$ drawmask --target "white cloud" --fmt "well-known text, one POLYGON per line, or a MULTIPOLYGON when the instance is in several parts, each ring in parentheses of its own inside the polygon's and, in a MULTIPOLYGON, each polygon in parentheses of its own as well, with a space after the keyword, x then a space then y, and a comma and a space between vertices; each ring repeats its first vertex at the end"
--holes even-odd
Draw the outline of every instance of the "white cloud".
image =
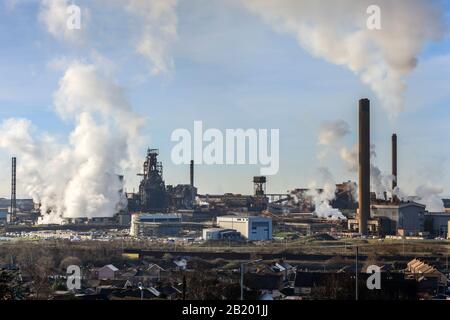
POLYGON ((416 66, 419 53, 427 42, 439 39, 445 31, 440 1, 416 0, 380 0, 376 2, 381 8, 382 29, 374 31, 367 28, 366 23, 369 16, 366 12, 368 6, 374 4, 369 0, 342 0, 338 1, 314 0, 240 0, 250 11, 257 14, 278 31, 288 33, 294 36, 302 47, 313 55, 324 59, 335 64, 345 66, 354 73, 358 74, 363 82, 369 85, 381 101, 391 117, 397 115, 404 107, 403 97, 405 89, 405 78, 416 66))

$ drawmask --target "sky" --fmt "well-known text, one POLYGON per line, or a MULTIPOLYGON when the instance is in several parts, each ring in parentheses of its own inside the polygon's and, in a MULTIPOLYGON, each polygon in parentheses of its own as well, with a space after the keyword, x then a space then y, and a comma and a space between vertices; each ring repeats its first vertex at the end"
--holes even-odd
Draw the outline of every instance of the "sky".
MULTIPOLYGON (((175 20, 176 37, 158 35, 163 54, 168 56, 165 70, 156 72, 154 58, 135 52, 133 41, 138 41, 146 27, 138 23, 138 18, 155 23, 150 17, 136 15, 130 19, 130 13, 98 0, 90 4, 83 32, 89 33, 89 39, 73 39, 55 36, 40 18, 43 3, 37 0, 11 0, 0 3, 0 122, 9 118, 28 118, 38 130, 49 133, 65 144, 75 124, 62 118, 55 110, 55 98, 67 61, 74 60, 98 64, 116 82, 122 87, 134 113, 147 120, 140 133, 142 140, 139 151, 143 161, 147 147, 158 148, 164 167, 164 182, 172 185, 190 182, 188 165, 174 165, 169 154, 175 143, 169 140, 174 129, 183 128, 193 131, 194 120, 201 120, 206 128, 231 129, 237 128, 280 129, 280 169, 278 174, 268 177, 267 193, 279 193, 309 185, 318 167, 327 166, 337 182, 357 179, 356 172, 350 172, 336 154, 330 154, 324 159, 318 159, 317 137, 322 123, 341 119, 349 123, 350 131, 342 143, 350 147, 357 141, 357 104, 359 99, 366 97, 372 100, 372 142, 376 147, 376 165, 387 174, 390 169, 390 136, 396 131, 399 141, 399 185, 406 193, 413 193, 416 187, 426 183, 443 188, 442 196, 450 196, 450 149, 448 144, 450 113, 450 39, 446 33, 436 42, 426 42, 419 52, 417 67, 405 76, 405 109, 392 119, 377 94, 353 72, 347 68, 312 54, 289 33, 274 27, 262 17, 234 1, 180 0, 175 8, 176 17, 162 17, 175 20)), ((196 166, 196 185, 201 193, 252 193, 252 176, 259 174, 259 165, 196 166)), ((0 196, 8 197, 10 193, 10 151, 2 149, 0 153, 0 196)), ((139 187, 137 173, 129 170, 124 173, 128 190, 139 187)), ((18 175, 18 197, 30 197, 26 190, 27 177, 18 175)), ((450 3, 443 1, 444 21, 450 22, 450 3)), ((87 1, 70 1, 83 7, 87 1)), ((157 20, 156 26, 164 26, 166 22, 157 20)), ((22 159, 18 156, 19 167, 22 159)))

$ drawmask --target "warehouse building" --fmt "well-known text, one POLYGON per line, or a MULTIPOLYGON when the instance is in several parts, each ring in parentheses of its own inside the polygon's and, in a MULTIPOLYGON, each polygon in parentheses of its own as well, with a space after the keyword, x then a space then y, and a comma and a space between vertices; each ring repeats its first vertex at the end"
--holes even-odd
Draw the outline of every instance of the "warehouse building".
POLYGON ((442 212, 427 212, 425 215, 425 231, 429 232, 431 236, 446 238, 448 235, 448 227, 450 220, 450 213, 442 212))
POLYGON ((235 230, 230 229, 214 228, 206 228, 208 229, 203 229, 203 240, 207 241, 214 240, 237 240, 241 239, 241 234, 235 230))
POLYGON ((389 230, 388 234, 396 234, 404 236, 417 235, 424 231, 424 222, 425 206, 415 202, 404 202, 400 203, 396 203, 376 204, 371 206, 371 218, 385 217, 391 221, 391 230, 389 230))
POLYGON ((252 241, 257 241, 272 240, 272 219, 267 217, 247 216, 223 216, 221 217, 217 217, 217 224, 220 228, 236 230, 246 239, 252 241))
POLYGON ((133 214, 131 221, 130 235, 135 237, 144 236, 154 237, 169 236, 175 236, 181 231, 182 227, 182 216, 178 214, 133 214))
MULTIPOLYGON (((381 236, 389 235, 414 236, 422 234, 425 230, 425 206, 415 202, 404 202, 396 203, 384 201, 378 201, 377 203, 373 203, 370 208, 370 218, 367 222, 367 230, 369 234, 381 236)), ((349 230, 355 232, 359 232, 358 219, 350 219, 347 221, 349 230)))

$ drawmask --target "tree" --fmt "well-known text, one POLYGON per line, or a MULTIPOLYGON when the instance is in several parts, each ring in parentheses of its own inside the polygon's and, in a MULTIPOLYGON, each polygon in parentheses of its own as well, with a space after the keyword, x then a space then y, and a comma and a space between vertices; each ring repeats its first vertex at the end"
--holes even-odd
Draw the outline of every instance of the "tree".
POLYGON ((65 272, 70 265, 75 265, 80 267, 81 269, 82 265, 82 261, 79 258, 71 256, 68 256, 62 260, 59 266, 60 270, 64 271, 65 272))
POLYGON ((0 300, 13 300, 22 299, 24 290, 19 280, 19 276, 17 272, 8 271, 0 270, 0 300))

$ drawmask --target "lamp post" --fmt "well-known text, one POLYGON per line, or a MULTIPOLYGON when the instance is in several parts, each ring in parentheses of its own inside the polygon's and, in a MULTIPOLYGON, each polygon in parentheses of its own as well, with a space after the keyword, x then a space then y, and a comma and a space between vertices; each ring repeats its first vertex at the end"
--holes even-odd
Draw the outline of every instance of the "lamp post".
POLYGON ((143 288, 144 290, 142 283, 140 282, 138 283, 138 287, 140 290, 141 298, 139 299, 143 300, 143 288))
POLYGON ((244 271, 245 265, 256 263, 257 263, 263 260, 261 259, 256 260, 246 262, 242 262, 240 268, 240 300, 244 301, 244 271))
POLYGON ((359 296, 358 295, 358 259, 359 249, 357 245, 356 247, 356 254, 355 261, 356 259, 355 268, 355 300, 358 300, 359 296))

